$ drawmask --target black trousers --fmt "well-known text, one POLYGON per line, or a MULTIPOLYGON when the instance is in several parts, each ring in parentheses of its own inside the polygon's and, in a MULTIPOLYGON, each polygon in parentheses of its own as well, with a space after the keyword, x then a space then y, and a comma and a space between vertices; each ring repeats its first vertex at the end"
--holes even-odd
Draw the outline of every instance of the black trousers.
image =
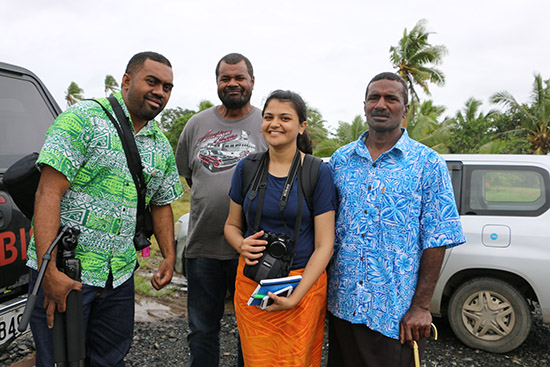
MULTIPOLYGON (((399 340, 387 337, 378 332, 374 331, 362 324, 353 324, 349 322, 338 318, 327 312, 329 319, 329 344, 328 367, 414 367, 414 353, 412 348, 407 344, 401 344, 399 340)), ((420 357, 424 352, 426 344, 426 339, 421 339, 418 343, 420 357)))

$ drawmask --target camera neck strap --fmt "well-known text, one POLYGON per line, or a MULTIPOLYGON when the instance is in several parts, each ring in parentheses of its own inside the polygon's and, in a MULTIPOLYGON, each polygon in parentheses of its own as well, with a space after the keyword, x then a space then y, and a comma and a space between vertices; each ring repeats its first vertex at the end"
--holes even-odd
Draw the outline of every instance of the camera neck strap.
MULTIPOLYGON (((117 130, 126 156, 128 166, 136 187, 138 199, 137 214, 138 222, 144 217, 142 213, 145 209, 146 198, 146 184, 143 172, 143 168, 141 160, 129 120, 123 111, 118 101, 114 96, 109 96, 108 100, 112 107, 117 119, 98 101, 94 99, 91 100, 100 105, 117 130)), ((142 223, 137 223, 137 229, 141 226, 142 223)))
MULTIPOLYGON (((298 182, 297 188, 298 194, 298 207, 295 224, 291 257, 291 264, 294 257, 296 245, 298 240, 301 225, 303 202, 303 194, 301 188, 301 155, 299 150, 297 149, 280 197, 278 205, 279 212, 284 226, 287 230, 290 233, 283 216, 283 212, 287 206, 292 186, 297 176, 298 182)), ((249 200, 245 218, 249 227, 248 218, 248 211, 251 202, 259 193, 255 220, 253 230, 257 232, 259 230, 267 182, 269 162, 269 151, 266 151, 258 168, 254 177, 248 196, 249 200)))

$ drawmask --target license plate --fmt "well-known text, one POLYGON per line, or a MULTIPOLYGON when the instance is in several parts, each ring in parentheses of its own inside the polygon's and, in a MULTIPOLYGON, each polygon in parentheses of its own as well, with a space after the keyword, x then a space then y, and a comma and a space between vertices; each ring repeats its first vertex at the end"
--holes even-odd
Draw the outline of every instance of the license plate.
POLYGON ((24 332, 19 332, 17 329, 21 320, 26 302, 23 300, 16 303, 11 307, 7 311, 0 314, 0 346, 12 340, 18 336, 26 333, 30 330, 29 325, 24 332))

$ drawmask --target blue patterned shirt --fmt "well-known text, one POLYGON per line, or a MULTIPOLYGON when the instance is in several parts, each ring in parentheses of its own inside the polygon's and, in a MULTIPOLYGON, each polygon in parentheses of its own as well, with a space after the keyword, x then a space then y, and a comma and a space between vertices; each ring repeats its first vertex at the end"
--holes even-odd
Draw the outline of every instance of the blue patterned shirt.
POLYGON ((442 157, 433 150, 409 138, 406 130, 392 149, 384 153, 373 162, 365 143, 368 130, 356 141, 341 148, 334 153, 329 164, 333 174, 340 204, 337 213, 334 256, 329 267, 328 310, 335 316, 355 324, 362 324, 391 338, 399 339, 399 323, 409 308, 415 292, 420 261, 424 249, 443 246, 450 247, 466 242, 461 224, 446 163, 442 157))

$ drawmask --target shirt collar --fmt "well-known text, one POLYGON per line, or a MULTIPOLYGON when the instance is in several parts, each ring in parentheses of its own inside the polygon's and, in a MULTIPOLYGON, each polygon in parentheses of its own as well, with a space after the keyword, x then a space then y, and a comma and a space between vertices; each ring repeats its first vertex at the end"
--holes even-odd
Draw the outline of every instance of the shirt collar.
MULTIPOLYGON (((409 149, 411 142, 411 140, 406 129, 401 127, 402 135, 395 145, 388 151, 383 154, 388 154, 391 152, 395 151, 396 153, 404 155, 409 149)), ((368 150, 365 143, 369 133, 369 130, 366 130, 360 137, 356 142, 356 148, 355 150, 358 155, 371 159, 372 159, 368 150)))

